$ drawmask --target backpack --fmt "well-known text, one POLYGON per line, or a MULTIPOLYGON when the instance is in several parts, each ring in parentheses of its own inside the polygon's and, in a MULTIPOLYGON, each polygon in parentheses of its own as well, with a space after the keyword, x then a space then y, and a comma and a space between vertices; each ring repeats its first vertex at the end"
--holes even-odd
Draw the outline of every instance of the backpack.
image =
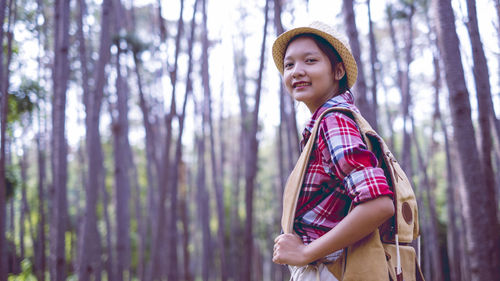
POLYGON ((405 281, 412 280, 424 280, 418 263, 415 249, 410 245, 419 237, 418 211, 416 198, 412 187, 405 173, 381 137, 374 131, 366 120, 359 113, 343 107, 334 107, 328 109, 319 116, 313 128, 311 135, 286 183, 283 199, 283 209, 281 225, 284 233, 293 233, 293 224, 297 202, 310 154, 313 148, 320 122, 327 113, 335 111, 345 114, 355 121, 366 146, 376 156, 379 166, 383 169, 390 188, 394 194, 395 215, 366 237, 345 249, 341 261, 331 265, 327 265, 332 273, 340 280, 403 280, 403 275, 405 281))

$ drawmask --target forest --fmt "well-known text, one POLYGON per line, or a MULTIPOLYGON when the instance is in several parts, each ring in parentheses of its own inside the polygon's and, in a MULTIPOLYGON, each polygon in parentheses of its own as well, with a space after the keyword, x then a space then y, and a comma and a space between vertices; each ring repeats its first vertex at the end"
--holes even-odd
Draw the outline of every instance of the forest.
POLYGON ((310 116, 305 106, 294 101, 284 88, 282 80, 272 61, 271 46, 276 36, 291 28, 318 19, 333 26, 347 38, 358 66, 358 78, 353 90, 358 108, 384 139, 411 180, 419 205, 420 238, 419 259, 426 281, 500 280, 500 117, 496 112, 500 111, 500 0, 261 0, 251 1, 201 0, 0 0, 0 251, 0 280, 111 280, 226 281, 289 280, 288 268, 272 263, 274 238, 280 234, 283 187, 298 157, 301 133, 310 116))

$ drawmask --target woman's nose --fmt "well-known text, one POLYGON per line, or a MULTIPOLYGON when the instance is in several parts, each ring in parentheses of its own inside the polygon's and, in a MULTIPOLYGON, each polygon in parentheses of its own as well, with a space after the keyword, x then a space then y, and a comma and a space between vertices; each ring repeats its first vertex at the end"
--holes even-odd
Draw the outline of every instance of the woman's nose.
POLYGON ((300 63, 296 63, 294 66, 292 73, 292 77, 300 77, 304 75, 305 73, 303 67, 300 63))

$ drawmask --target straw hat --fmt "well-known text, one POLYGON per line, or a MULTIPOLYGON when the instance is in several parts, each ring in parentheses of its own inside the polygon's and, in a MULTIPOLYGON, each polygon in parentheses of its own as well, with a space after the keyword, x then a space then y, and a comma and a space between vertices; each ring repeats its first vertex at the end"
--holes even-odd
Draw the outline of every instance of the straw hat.
POLYGON ((276 66, 283 76, 284 66, 283 64, 284 56, 290 40, 294 37, 300 34, 309 33, 315 34, 323 38, 333 46, 340 56, 344 64, 347 76, 347 83, 349 88, 352 88, 357 78, 357 65, 348 45, 335 31, 332 27, 324 23, 316 21, 307 26, 295 28, 281 34, 274 42, 272 49, 273 58, 276 66))

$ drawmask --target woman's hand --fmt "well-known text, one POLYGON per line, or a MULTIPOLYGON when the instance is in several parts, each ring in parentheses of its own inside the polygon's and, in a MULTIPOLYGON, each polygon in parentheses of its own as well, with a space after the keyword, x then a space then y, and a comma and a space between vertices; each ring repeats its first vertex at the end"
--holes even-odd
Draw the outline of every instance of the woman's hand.
POLYGON ((295 234, 283 234, 278 236, 274 241, 275 242, 273 256, 273 262, 279 264, 285 264, 297 266, 302 266, 306 265, 311 262, 307 257, 307 247, 298 235, 294 233, 295 234))
POLYGON ((383 196, 357 205, 339 224, 322 236, 305 246, 299 236, 295 234, 282 234, 275 239, 273 262, 280 264, 286 264, 298 266, 303 266, 320 259, 331 253, 344 248, 358 241, 372 232, 381 224, 394 214, 394 208, 392 199, 386 196, 383 196))

